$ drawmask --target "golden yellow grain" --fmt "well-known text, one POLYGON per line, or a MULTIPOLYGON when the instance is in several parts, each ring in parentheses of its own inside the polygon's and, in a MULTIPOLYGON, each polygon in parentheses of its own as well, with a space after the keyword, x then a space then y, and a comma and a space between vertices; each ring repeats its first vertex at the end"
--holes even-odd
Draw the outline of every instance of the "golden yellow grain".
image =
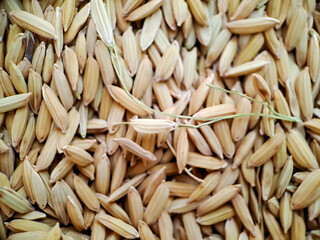
POLYGON ((204 198, 211 192, 214 190, 218 183, 219 177, 220 179, 221 173, 219 172, 215 172, 208 174, 204 179, 205 184, 199 184, 198 186, 192 193, 188 198, 189 202, 202 200, 204 198))
MULTIPOLYGON (((122 32, 123 32, 127 29, 129 25, 125 18, 125 17, 123 13, 123 6, 122 2, 118 1, 114 1, 114 6, 116 15, 116 19, 117 25, 122 32)), ((136 8, 135 10, 137 10, 136 8)))
POLYGON ((261 191, 263 200, 266 201, 270 198, 269 196, 271 195, 273 183, 274 175, 274 168, 272 160, 269 160, 264 164, 262 168, 260 181, 261 187, 261 191))
POLYGON ((154 240, 156 239, 153 233, 147 224, 143 221, 139 221, 138 229, 140 237, 143 240, 154 240))
POLYGON ((153 0, 137 8, 129 14, 126 18, 126 20, 131 21, 135 21, 140 20, 147 17, 152 14, 160 8, 163 2, 163 0, 153 0))
POLYGON ((226 236, 225 234, 225 239, 240 239, 240 230, 238 225, 235 219, 233 218, 229 219, 228 219, 225 224, 225 230, 226 236))
POLYGON ((203 136, 199 131, 198 129, 193 129, 189 128, 187 129, 188 135, 195 146, 199 151, 201 153, 206 156, 208 156, 212 155, 211 149, 210 148, 208 144, 203 136))
POLYGON ((45 83, 42 87, 42 92, 44 100, 49 111, 54 121, 60 129, 64 132, 65 132, 69 124, 69 121, 66 109, 63 106, 57 96, 52 89, 47 85, 45 83))
POLYGON ((62 69, 56 64, 54 64, 53 69, 53 74, 52 78, 55 89, 59 97, 62 104, 67 111, 72 107, 74 101, 71 89, 67 79, 62 69))
POLYGON ((121 206, 116 203, 108 202, 108 197, 105 196, 101 194, 96 194, 99 201, 103 208, 107 210, 107 211, 115 217, 120 219, 125 222, 129 224, 132 224, 128 215, 121 206))
POLYGON ((208 156, 204 156, 201 154, 194 152, 190 152, 189 151, 188 156, 187 164, 191 166, 201 168, 213 170, 221 169, 225 168, 228 165, 226 161, 221 160, 214 157, 208 156))
POLYGON ((36 33, 41 36, 47 38, 52 39, 56 39, 56 33, 52 25, 48 22, 43 19, 36 16, 25 11, 12 11, 14 12, 10 12, 10 16, 15 20, 17 24, 24 28, 36 33))
POLYGON ((32 192, 32 196, 37 204, 42 209, 45 207, 48 202, 48 197, 46 193, 46 189, 45 185, 40 176, 32 167, 28 160, 26 159, 25 161, 24 168, 28 168, 29 169, 25 169, 27 174, 25 177, 25 180, 27 177, 30 185, 30 191, 32 192))
POLYGON ((119 144, 122 148, 128 151, 133 153, 141 158, 145 163, 149 161, 156 161, 156 158, 153 153, 150 152, 142 148, 141 146, 134 142, 128 139, 124 138, 115 138, 114 141, 119 144))
POLYGON ((187 0, 187 2, 193 16, 198 23, 202 25, 208 25, 208 21, 207 17, 205 13, 204 6, 203 6, 201 1, 199 0, 187 0))
POLYGON ((36 163, 36 167, 37 171, 40 171, 45 169, 48 168, 53 161, 55 157, 57 150, 56 148, 58 140, 59 134, 58 130, 59 131, 56 127, 52 127, 50 132, 49 133, 48 138, 43 147, 36 163))
POLYGON ((314 118, 312 119, 311 119, 303 123, 303 125, 309 129, 313 132, 317 134, 320 134, 320 128, 319 130, 320 124, 319 119, 315 118, 314 118))
MULTIPOLYGON (((276 87, 274 87, 274 93, 275 109, 280 113, 286 116, 291 116, 290 109, 288 104, 285 98, 280 90, 276 87)), ((292 123, 287 121, 282 121, 282 122, 287 129, 291 129, 292 123)))
POLYGON ((210 89, 208 88, 207 84, 211 84, 212 81, 214 77, 215 76, 211 75, 210 76, 203 80, 202 82, 194 93, 192 94, 189 105, 189 114, 192 115, 196 113, 201 107, 205 101, 209 92, 210 89))
POLYGON ((96 190, 98 193, 105 194, 108 192, 110 183, 110 170, 111 172, 110 166, 110 162, 108 158, 104 153, 96 165, 96 190))
MULTIPOLYGON (((249 122, 249 117, 240 117, 235 119, 234 119, 231 126, 231 135, 234 142, 235 140, 235 142, 240 140, 245 136, 249 122)), ((252 107, 250 102, 248 99, 242 98, 244 99, 241 99, 237 106, 236 113, 234 114, 243 114, 250 113, 252 107)))
POLYGON ((98 88, 99 78, 99 66, 96 60, 91 56, 89 56, 87 60, 84 74, 83 85, 83 101, 86 106, 91 102, 92 102, 95 97, 98 88))
POLYGON ((310 169, 311 170, 318 169, 319 167, 318 163, 315 158, 309 146, 303 136, 296 129, 292 129, 291 131, 286 134, 287 140, 287 146, 289 151, 292 155, 295 162, 304 168, 310 169))
MULTIPOLYGON (((171 95, 170 90, 165 82, 161 81, 163 82, 153 82, 152 86, 153 90, 159 105, 159 108, 163 111, 169 111, 173 112, 173 99, 171 95)), ((151 86, 150 84, 149 86, 151 86)))
POLYGON ((14 95, 15 95, 15 90, 10 78, 7 72, 1 68, 0 69, 0 83, 1 85, 5 96, 8 97, 14 95))
POLYGON ((173 223, 171 219, 171 217, 167 212, 163 211, 160 216, 158 222, 159 229, 160 233, 160 237, 163 239, 172 239, 173 237, 173 223))
POLYGON ((242 1, 238 6, 231 18, 232 21, 240 19, 243 19, 249 16, 257 6, 259 2, 260 1, 254 0, 255 1, 245 0, 247 1, 242 1))
POLYGON ((150 110, 145 108, 143 103, 141 101, 140 104, 138 104, 134 101, 126 94, 124 90, 119 87, 108 85, 107 88, 109 92, 109 93, 114 100, 120 104, 126 109, 127 109, 133 113, 134 114, 143 116, 147 114, 150 114, 151 112, 150 110))
POLYGON ((1 139, 0 142, 0 152, 3 153, 9 151, 9 149, 5 142, 1 139))
POLYGON ((79 209, 77 205, 74 201, 69 195, 66 200, 66 205, 69 217, 70 217, 70 220, 73 224, 76 229, 77 230, 81 232, 84 228, 84 221, 81 210, 79 209))
POLYGON ((179 136, 177 142, 176 156, 177 160, 177 165, 180 173, 183 171, 186 165, 188 160, 189 148, 189 142, 187 133, 186 129, 182 129, 179 133, 179 136))
POLYGON ((76 53, 75 52, 75 51, 70 48, 66 46, 65 49, 65 70, 70 84, 73 91, 75 91, 77 87, 77 84, 79 76, 79 66, 76 53))
POLYGON ((94 160, 92 156, 87 152, 79 147, 73 146, 67 145, 69 146, 64 146, 61 148, 64 153, 69 160, 74 162, 75 163, 80 166, 86 166, 93 162, 94 162, 94 160))
MULTIPOLYGON (((105 211, 101 209, 96 215, 93 215, 91 229, 91 238, 94 239, 99 239, 99 237, 106 237, 106 230, 105 226, 100 223, 95 216, 97 216, 97 217, 105 214, 105 211)), ((108 235, 111 236, 111 235, 112 234, 108 235)), ((87 225, 86 227, 88 227, 87 225)))
POLYGON ((29 71, 30 70, 32 66, 28 59, 25 56, 22 61, 18 64, 19 69, 21 70, 22 74, 25 79, 28 77, 29 71))
POLYGON ((311 204, 318 198, 319 190, 319 179, 318 181, 319 175, 318 177, 319 170, 314 170, 316 171, 311 172, 302 182, 294 193, 291 200, 291 208, 294 209, 301 209, 311 204))
POLYGON ((123 7, 123 11, 124 15, 127 15, 142 4, 140 3, 143 3, 143 1, 141 0, 131 0, 127 1, 123 7))
POLYGON ((127 194, 128 189, 132 186, 136 187, 136 186, 140 184, 146 176, 146 174, 144 173, 137 175, 128 181, 124 183, 121 187, 117 188, 115 191, 113 191, 108 200, 109 202, 113 202, 119 199, 125 195, 127 194))
POLYGON ((63 9, 63 22, 64 32, 66 32, 70 26, 72 22, 75 10, 74 8, 75 6, 75 0, 69 0, 65 1, 63 9))
POLYGON ((249 34, 262 32, 267 30, 273 27, 280 22, 276 19, 268 17, 258 17, 256 18, 250 18, 241 20, 237 20, 232 22, 228 22, 226 25, 231 32, 238 34, 249 34))
POLYGON ((312 94, 311 81, 308 67, 307 67, 301 71, 298 76, 295 83, 295 89, 302 117, 304 120, 308 120, 312 118, 314 105, 313 104, 312 94))
POLYGON ((120 235, 126 238, 130 239, 134 239, 139 238, 139 234, 137 230, 133 227, 131 225, 127 224, 121 220, 106 214, 98 216, 97 215, 97 220, 102 224, 114 231, 120 235))
POLYGON ((147 88, 150 85, 153 73, 152 64, 148 56, 149 55, 145 55, 141 61, 139 65, 133 86, 132 92, 133 96, 134 96, 139 99, 144 95, 147 88))
POLYGON ((190 212, 182 215, 182 220, 184 227, 185 225, 186 234, 188 239, 202 239, 202 234, 199 226, 196 220, 194 212, 190 212))
POLYGON ((260 96, 262 100, 267 101, 269 101, 271 97, 271 93, 266 81, 265 81, 263 77, 258 74, 253 74, 252 77, 252 81, 254 88, 259 96, 260 96))
POLYGON ((281 128, 281 131, 276 132, 274 136, 268 139, 251 157, 248 162, 248 166, 251 167, 256 166, 260 166, 270 159, 275 153, 279 151, 285 138, 285 134, 283 130, 281 128))
POLYGON ((193 115, 194 117, 201 118, 210 118, 229 115, 234 114, 236 110, 234 106, 230 104, 220 104, 210 107, 204 108, 193 115))
POLYGON ((28 83, 28 90, 32 93, 30 101, 31 109, 32 107, 33 112, 38 113, 39 111, 42 99, 41 93, 42 81, 40 74, 31 69, 29 70, 28 83))
POLYGON ((264 44, 264 37, 262 33, 258 33, 251 37, 250 41, 246 44, 246 45, 239 53, 235 58, 234 61, 234 65, 237 65, 242 64, 251 60, 255 57, 260 50, 264 44))
POLYGON ((2 98, 0 100, 0 113, 4 113, 18 108, 23 106, 28 103, 31 93, 22 93, 24 94, 19 94, 8 97, 2 98))
POLYGON ((239 176, 240 172, 238 168, 237 169, 233 169, 231 165, 229 165, 224 169, 219 182, 214 192, 218 192, 219 191, 225 187, 234 184, 239 176))
POLYGON ((52 119, 52 118, 44 101, 42 101, 38 115, 37 119, 35 132, 36 134, 37 139, 39 142, 43 142, 46 138, 49 133, 51 125, 52 119))
POLYGON ((229 40, 224 49, 220 57, 219 66, 219 73, 222 77, 229 68, 237 52, 238 42, 237 44, 238 40, 237 37, 233 37, 233 38, 229 40))
MULTIPOLYGON (((53 24, 54 20, 54 13, 55 15, 54 9, 52 5, 49 6, 45 9, 43 13, 44 17, 44 19, 52 24, 53 24)), ((27 5, 30 4, 25 2, 25 4, 24 9, 29 12, 30 12, 30 6, 27 5)))
POLYGON ((34 210, 34 209, 28 200, 22 196, 17 192, 8 187, 2 186, 0 188, 0 201, 15 211, 21 213, 26 213, 31 211, 34 210))
POLYGON ((165 179, 166 178, 165 167, 162 168, 151 173, 149 177, 144 180, 139 188, 139 192, 142 193, 143 191, 143 203, 145 203, 145 204, 149 202, 156 189, 165 179))
MULTIPOLYGON (((212 33, 215 26, 213 27, 209 25, 207 26, 196 23, 195 26, 195 33, 198 40, 202 45, 207 47, 211 41, 212 37, 212 33)), ((205 4, 204 6, 206 15, 207 15, 207 18, 211 18, 211 16, 209 16, 209 11, 205 4)), ((213 19, 210 19, 210 23, 213 22, 215 22, 216 19, 212 20, 213 19)))
MULTIPOLYGON (((175 19, 170 21, 174 22, 170 25, 169 26, 176 28, 176 26, 181 27, 181 26, 186 20, 188 16, 188 12, 189 12, 187 3, 183 0, 179 0, 177 1, 171 1, 171 5, 170 9, 169 7, 163 12, 170 11, 171 11, 171 13, 174 18, 175 19)), ((163 7, 166 6, 166 2, 169 2, 164 0, 163 7)))
POLYGON ((7 228, 14 232, 26 232, 31 231, 29 232, 36 231, 43 231, 47 232, 50 230, 50 226, 47 225, 47 224, 29 220, 18 219, 10 221, 6 226, 9 227, 7 228))
POLYGON ((211 66, 218 58, 225 48, 228 42, 231 37, 232 33, 227 29, 223 29, 217 36, 213 42, 209 45, 209 48, 206 60, 206 66, 211 66))
POLYGON ((77 194, 81 200, 90 210, 98 212, 97 211, 99 210, 100 206, 100 204, 95 194, 91 188, 85 183, 86 182, 76 175, 74 175, 74 184, 75 190, 77 194))
POLYGON ((293 212, 290 206, 291 199, 291 195, 289 192, 285 192, 281 198, 280 203, 280 213, 279 211, 280 217, 280 221, 284 231, 284 233, 287 233, 292 224, 292 218, 293 212))
POLYGON ((170 194, 170 196, 176 196, 185 198, 189 197, 192 192, 193 192, 196 187, 195 185, 188 183, 183 182, 179 182, 167 181, 166 184, 169 188, 170 194))
MULTIPOLYGON (((82 7, 80 11, 76 14, 67 32, 65 33, 64 38, 64 43, 67 44, 71 42, 75 37, 79 31, 80 29, 86 21, 89 15, 90 11, 90 5, 92 8, 91 4, 87 3, 84 7, 82 7)), ((62 21, 61 23, 61 30, 62 28, 62 21)), ((94 5, 93 3, 92 5, 94 5)))
POLYGON ((143 25, 141 34, 140 39, 140 46, 142 51, 145 51, 154 41, 156 37, 157 33, 159 33, 160 25, 162 21, 162 17, 161 10, 158 10, 150 16, 146 18, 143 25))
POLYGON ((73 107, 69 112, 68 114, 69 116, 69 120, 70 124, 65 134, 62 134, 59 138, 58 144, 57 147, 59 153, 62 153, 62 147, 67 146, 71 142, 74 137, 79 124, 79 114, 77 110, 73 107))
POLYGON ((151 224, 155 222, 157 220, 165 206, 166 203, 169 197, 169 189, 165 182, 162 182, 157 188, 154 194, 151 198, 144 213, 144 219, 146 223, 151 224), (160 199, 162 201, 157 201, 160 199))
POLYGON ((19 33, 13 38, 9 48, 5 56, 4 63, 6 69, 9 70, 10 66, 10 61, 11 61, 16 64, 18 64, 21 59, 19 59, 20 51, 23 51, 24 53, 26 46, 25 35, 21 33, 19 33))
MULTIPOLYGON (((11 44, 12 40, 17 34, 22 33, 22 28, 17 24, 13 24, 9 26, 7 40, 6 44, 6 48, 9 49, 11 44)), ((11 17, 10 14, 9 16, 11 17)))
MULTIPOLYGON (((213 124, 213 128, 221 145, 224 155, 228 158, 234 157, 233 156, 235 152, 235 145, 232 139, 230 128, 230 127, 226 121, 224 120, 218 122, 213 124)), ((222 105, 217 105, 219 106, 224 105, 226 104, 220 104, 222 105)), ((234 110, 233 106, 232 107, 234 110)))
POLYGON ((14 62, 10 61, 10 68, 9 70, 10 74, 10 78, 14 87, 18 93, 23 94, 23 93, 27 93, 27 86, 25 80, 21 71, 19 68, 14 62))
POLYGON ((30 232, 26 232, 18 233, 13 234, 9 237, 6 239, 13 240, 17 240, 22 238, 27 239, 32 239, 37 238, 42 239, 46 239, 48 233, 44 231, 34 231, 30 232))
MULTIPOLYGON (((113 101, 111 105, 109 114, 108 119, 108 129, 111 134, 113 134, 118 130, 120 126, 115 124, 121 122, 125 112, 125 108, 124 108, 119 104, 117 102, 113 101)), ((81 120, 80 122, 80 127, 81 125, 81 120)))
POLYGON ((62 234, 61 231, 60 226, 59 228, 59 223, 56 223, 54 227, 52 227, 50 231, 48 233, 45 239, 46 240, 52 239, 53 240, 58 240, 60 239, 62 234))
POLYGON ((293 162, 292 158, 289 158, 286 162, 283 168, 279 177, 276 189, 276 194, 274 195, 278 198, 280 198, 285 191, 290 181, 292 175, 293 169, 293 162))
POLYGON ((265 38, 266 44, 273 55, 277 57, 278 58, 280 58, 280 43, 275 31, 274 28, 270 28, 270 29, 264 32, 264 36, 265 38))
MULTIPOLYGON (((79 69, 80 73, 82 73, 85 67, 87 56, 87 51, 86 40, 83 31, 79 31, 76 42, 75 50, 77 57, 79 65, 79 69)), ((95 50, 96 57, 98 61, 99 63, 100 49, 99 51, 95 49, 95 50)), ((97 46, 98 42, 102 43, 101 39, 100 41, 99 39, 96 43, 97 46)))
POLYGON ((12 123, 11 130, 11 139, 12 137, 11 143, 13 147, 15 147, 19 144, 22 139, 23 135, 25 134, 25 130, 27 125, 28 117, 28 105, 26 105, 16 110, 14 118, 12 123))
POLYGON ((51 173, 50 178, 50 182, 54 183, 59 180, 60 180, 64 177, 70 172, 74 165, 75 164, 66 157, 62 159, 53 170, 51 173))
POLYGON ((131 119, 129 123, 137 132, 147 134, 152 134, 170 131, 174 130, 178 127, 177 123, 174 122, 169 120, 155 119, 131 119))
POLYGON ((224 75, 224 77, 235 77, 245 75, 256 71, 269 64, 269 62, 267 61, 259 60, 255 60, 230 68, 224 75))
POLYGON ((189 212, 194 210, 199 206, 200 202, 201 201, 188 202, 190 201, 186 198, 178 198, 174 200, 173 200, 169 209, 168 210, 169 213, 184 213, 189 212))
MULTIPOLYGON (((304 27, 301 33, 301 38, 298 43, 296 47, 296 60, 299 67, 303 67, 305 64, 307 60, 308 54, 308 48, 309 44, 308 43, 309 38, 308 28, 306 27, 304 27)), ((315 58, 314 60, 316 60, 315 58)))
POLYGON ((234 216, 235 214, 233 207, 227 204, 207 214, 197 218, 197 222, 201 225, 210 225, 221 222, 234 216))
POLYGON ((258 134, 256 130, 252 130, 251 132, 247 133, 247 134, 242 140, 238 146, 233 162, 233 168, 235 168, 239 166, 247 157, 251 150, 254 145, 255 140, 258 134))
POLYGON ((288 29, 284 41, 285 39, 285 45, 287 50, 290 51, 295 47, 301 38, 302 35, 300 34, 295 34, 296 30, 298 32, 302 32, 305 27, 307 19, 307 13, 303 7, 301 6, 299 6, 293 13, 295 17, 289 22, 288 29))
POLYGON ((20 177, 23 183, 25 190, 27 196, 28 196, 32 203, 36 203, 35 202, 34 196, 32 190, 31 181, 32 167, 28 159, 25 159, 25 160, 22 165, 21 163, 21 168, 22 168, 20 173, 20 177))
POLYGON ((284 233, 283 233, 281 228, 278 223, 275 217, 265 208, 263 208, 263 215, 265 219, 267 227, 270 232, 274 238, 281 239, 285 239, 284 233))
POLYGON ((304 220, 302 216, 301 216, 296 212, 294 212, 293 215, 293 219, 291 229, 291 235, 293 240, 304 238, 305 238, 306 234, 306 225, 304 220))
POLYGON ((123 52, 124 59, 126 63, 126 65, 129 71, 130 76, 134 76, 136 73, 139 65, 138 56, 140 50, 138 48, 133 31, 132 32, 132 27, 128 27, 126 31, 124 33, 122 38, 123 52))
POLYGON ((172 75, 174 71, 178 60, 179 52, 179 46, 177 42, 175 41, 174 41, 167 50, 162 57, 156 69, 155 74, 155 80, 158 81, 162 80, 166 80, 172 75))
POLYGON ((218 208, 231 200, 235 198, 235 196, 239 193, 240 189, 240 185, 232 185, 224 188, 217 192, 209 198, 203 201, 199 206, 197 210, 197 216, 201 216, 218 208))

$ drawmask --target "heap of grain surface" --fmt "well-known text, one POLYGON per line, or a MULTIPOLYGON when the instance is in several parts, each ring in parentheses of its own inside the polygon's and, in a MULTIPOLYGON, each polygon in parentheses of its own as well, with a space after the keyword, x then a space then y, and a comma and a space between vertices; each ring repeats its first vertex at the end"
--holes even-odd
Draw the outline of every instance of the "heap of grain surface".
POLYGON ((320 239, 320 96, 320 50, 319 45, 320 15, 315 0, 150 0, 22 0, 1 0, 0 6, 0 131, 0 239, 18 240, 41 239, 60 240, 84 239, 101 240, 134 239, 151 240, 156 239, 175 240, 320 239))

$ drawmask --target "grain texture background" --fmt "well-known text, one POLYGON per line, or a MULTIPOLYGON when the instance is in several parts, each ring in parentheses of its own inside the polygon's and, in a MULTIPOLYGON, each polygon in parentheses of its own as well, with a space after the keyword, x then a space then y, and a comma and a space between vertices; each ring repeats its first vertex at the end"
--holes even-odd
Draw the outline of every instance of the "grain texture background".
POLYGON ((150 240, 154 239, 175 240, 319 239, 320 233, 320 96, 320 46, 320 5, 314 0, 146 0, 2 0, 0 4, 0 239, 18 240, 39 239, 58 240, 87 239, 98 240, 135 239, 150 240))

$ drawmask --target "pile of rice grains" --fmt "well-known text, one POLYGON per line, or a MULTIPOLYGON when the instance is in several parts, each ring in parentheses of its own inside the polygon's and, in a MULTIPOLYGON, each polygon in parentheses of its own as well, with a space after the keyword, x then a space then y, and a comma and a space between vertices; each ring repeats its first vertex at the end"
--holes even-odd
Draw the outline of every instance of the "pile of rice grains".
POLYGON ((185 240, 320 239, 320 95, 320 49, 319 45, 320 13, 315 0, 109 0, 1 0, 0 5, 0 204, 1 211, 0 239, 19 240, 57 240, 88 239, 97 240, 140 239, 185 240))

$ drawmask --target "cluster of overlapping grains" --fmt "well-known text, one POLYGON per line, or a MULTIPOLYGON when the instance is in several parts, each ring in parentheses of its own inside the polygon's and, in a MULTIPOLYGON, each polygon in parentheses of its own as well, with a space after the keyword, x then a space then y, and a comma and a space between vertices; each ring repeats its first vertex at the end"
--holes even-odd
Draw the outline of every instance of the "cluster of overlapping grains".
POLYGON ((320 239, 320 96, 320 50, 319 46, 320 14, 315 0, 56 0, 0 0, 0 239, 14 240, 117 240, 121 239, 164 240, 249 240, 320 239))

